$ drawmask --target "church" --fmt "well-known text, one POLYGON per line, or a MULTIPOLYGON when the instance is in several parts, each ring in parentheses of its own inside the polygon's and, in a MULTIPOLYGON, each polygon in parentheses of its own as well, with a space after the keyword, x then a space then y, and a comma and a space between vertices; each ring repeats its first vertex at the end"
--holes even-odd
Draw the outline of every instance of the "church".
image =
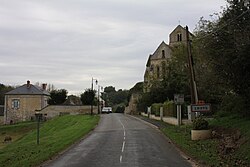
MULTIPOLYGON (((154 53, 149 55, 146 65, 146 69, 144 75, 143 91, 145 92, 149 92, 153 84, 158 81, 161 81, 166 77, 167 71, 166 67, 171 57, 172 53, 174 47, 179 45, 183 43, 183 44, 187 44, 187 40, 186 29, 180 25, 179 25, 170 33, 169 38, 169 44, 166 44, 163 40, 161 43, 155 51, 154 53)), ((189 38, 191 39, 193 35, 189 31, 189 38)))

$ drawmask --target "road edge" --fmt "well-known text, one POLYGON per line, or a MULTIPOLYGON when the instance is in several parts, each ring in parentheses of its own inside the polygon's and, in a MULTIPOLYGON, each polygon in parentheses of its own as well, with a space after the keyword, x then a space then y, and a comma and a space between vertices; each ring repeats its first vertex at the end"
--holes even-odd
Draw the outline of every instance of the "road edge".
POLYGON ((44 167, 48 166, 51 162, 59 158, 64 154, 80 143, 90 136, 99 125, 102 118, 100 114, 100 118, 98 122, 88 133, 78 140, 73 143, 68 147, 64 150, 60 152, 59 152, 55 155, 51 157, 49 157, 51 158, 47 160, 36 166, 37 167, 44 167))
POLYGON ((190 156, 188 155, 183 151, 182 151, 180 147, 167 136, 161 131, 159 127, 151 123, 136 116, 128 114, 123 114, 129 116, 143 122, 148 125, 160 132, 163 137, 171 144, 175 147, 175 148, 185 160, 189 162, 192 167, 200 167, 199 163, 190 156))

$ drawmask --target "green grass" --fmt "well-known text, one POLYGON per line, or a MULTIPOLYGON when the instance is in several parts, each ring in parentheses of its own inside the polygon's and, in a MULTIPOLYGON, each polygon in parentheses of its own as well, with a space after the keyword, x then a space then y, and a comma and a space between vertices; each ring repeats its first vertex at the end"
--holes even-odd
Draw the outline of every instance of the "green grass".
POLYGON ((164 128, 162 128, 162 132, 167 136, 182 150, 187 154, 204 165, 205 164, 209 166, 233 166, 236 160, 240 160, 245 161, 246 164, 250 164, 250 120, 242 118, 231 116, 232 117, 227 117, 210 120, 209 123, 212 127, 218 126, 221 127, 235 129, 239 129, 245 142, 233 153, 231 159, 224 159, 220 158, 218 151, 219 143, 219 139, 213 139, 196 141, 192 141, 190 132, 192 127, 183 125, 181 127, 169 125, 164 128))
POLYGON ((204 162, 209 165, 212 166, 216 166, 216 164, 219 164, 220 160, 217 155, 217 148, 216 150, 217 141, 215 140, 208 140, 192 141, 190 132, 191 130, 191 126, 185 126, 177 127, 179 126, 168 125, 167 127, 162 129, 162 132, 171 139, 171 141, 175 143, 180 149, 188 155, 197 160, 198 160, 203 163, 204 162))
POLYGON ((236 129, 240 130, 241 134, 241 137, 243 141, 242 145, 238 148, 234 154, 234 160, 237 159, 243 160, 244 161, 250 165, 250 119, 248 118, 241 118, 237 116, 233 115, 231 116, 224 117, 217 119, 212 120, 214 121, 210 121, 210 125, 215 126, 219 126, 231 129, 236 129))
POLYGON ((35 129, 37 124, 34 122, 22 122, 17 124, 11 125, 1 125, 0 128, 0 149, 9 145, 11 143, 5 143, 3 142, 6 136, 10 136, 12 138, 12 142, 13 142, 19 139, 31 131, 31 130, 35 129))
POLYGON ((1 167, 5 167, 13 166, 11 167, 30 166, 34 166, 38 165, 44 161, 54 156, 59 152, 65 149, 69 146, 75 142, 79 140, 85 135, 93 129, 99 120, 99 116, 79 115, 74 116, 70 115, 65 115, 67 116, 58 117, 54 119, 44 123, 41 127, 40 132, 40 143, 41 144, 37 145, 36 140, 36 134, 37 136, 36 130, 33 131, 24 136, 20 139, 5 147, 0 150, 0 161, 1 167))

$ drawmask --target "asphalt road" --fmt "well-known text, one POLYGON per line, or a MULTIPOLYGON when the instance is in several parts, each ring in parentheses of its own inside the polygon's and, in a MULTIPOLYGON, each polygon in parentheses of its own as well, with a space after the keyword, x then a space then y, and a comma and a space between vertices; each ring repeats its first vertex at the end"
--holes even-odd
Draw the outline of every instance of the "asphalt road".
POLYGON ((142 121, 130 116, 112 113, 113 114, 102 115, 101 120, 98 126, 91 135, 56 159, 47 164, 46 167, 190 167, 189 162, 182 157, 175 148, 157 129, 142 121))

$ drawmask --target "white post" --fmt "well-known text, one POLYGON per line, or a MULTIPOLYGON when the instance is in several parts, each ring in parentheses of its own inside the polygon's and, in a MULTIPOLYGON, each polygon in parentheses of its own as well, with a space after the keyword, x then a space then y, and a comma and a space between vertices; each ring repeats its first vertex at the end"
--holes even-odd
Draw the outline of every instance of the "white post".
POLYGON ((148 118, 150 118, 151 111, 151 107, 148 107, 147 110, 148 118))
POLYGON ((181 105, 177 105, 177 116, 178 126, 182 125, 181 124, 181 105))
POLYGON ((160 119, 163 120, 163 107, 160 107, 160 119))

